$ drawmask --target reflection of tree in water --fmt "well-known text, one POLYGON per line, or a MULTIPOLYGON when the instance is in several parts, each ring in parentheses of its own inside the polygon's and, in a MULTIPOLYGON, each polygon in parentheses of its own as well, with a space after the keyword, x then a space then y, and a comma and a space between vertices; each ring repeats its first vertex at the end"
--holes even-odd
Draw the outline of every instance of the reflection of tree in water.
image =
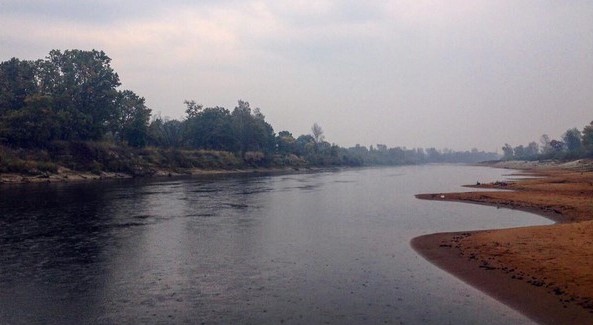
POLYGON ((0 276, 3 280, 0 284, 0 306, 14 306, 8 314, 0 316, 1 322, 36 322, 52 319, 58 322, 73 322, 86 318, 85 314, 93 312, 93 296, 87 294, 102 283, 105 266, 101 259, 106 255, 104 251, 109 244, 108 226, 111 218, 108 195, 112 192, 114 187, 104 183, 80 183, 76 184, 35 184, 19 187, 3 187, 0 199, 0 276), (74 313, 68 313, 67 310, 78 310, 74 313))
POLYGON ((26 186, 4 190, 0 202, 3 217, 0 221, 0 244, 2 248, 0 252, 3 262, 0 271, 27 276, 43 277, 44 273, 52 269, 66 269, 75 264, 93 263, 99 252, 96 241, 100 231, 101 218, 106 217, 99 212, 106 206, 104 199, 105 189, 94 184, 51 184, 53 185, 26 186))

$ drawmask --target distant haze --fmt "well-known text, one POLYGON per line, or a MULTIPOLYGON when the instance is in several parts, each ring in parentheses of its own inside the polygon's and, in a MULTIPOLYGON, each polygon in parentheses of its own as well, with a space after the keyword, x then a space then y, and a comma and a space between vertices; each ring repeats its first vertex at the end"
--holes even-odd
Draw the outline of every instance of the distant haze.
POLYGON ((0 0, 0 60, 44 58, 51 49, 102 49, 113 59, 112 66, 119 73, 123 88, 129 89, 146 98, 147 105, 156 113, 173 118, 183 118, 184 112, 183 99, 193 99, 206 106, 223 106, 231 110, 240 98, 249 101, 252 107, 259 107, 277 132, 287 130, 296 135, 308 133, 315 122, 323 127, 327 140, 343 146, 381 144, 394 146, 497 150, 506 142, 512 145, 526 144, 546 133, 557 139, 567 128, 581 128, 593 120, 593 1, 349 1, 200 1, 178 0, 88 1, 0 0))

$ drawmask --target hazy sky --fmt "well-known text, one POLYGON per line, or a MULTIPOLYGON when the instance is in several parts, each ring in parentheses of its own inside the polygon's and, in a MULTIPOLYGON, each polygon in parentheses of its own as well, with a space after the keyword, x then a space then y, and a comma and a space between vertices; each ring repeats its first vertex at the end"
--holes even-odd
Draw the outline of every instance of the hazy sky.
POLYGON ((416 1, 337 1, 129 0, 0 0, 0 60, 44 58, 51 49, 97 49, 106 51, 120 77, 123 86, 146 98, 149 107, 165 116, 181 118, 184 113, 183 99, 192 99, 207 106, 223 106, 232 110, 238 99, 248 100, 252 107, 259 107, 277 131, 288 130, 297 135, 308 133, 314 121, 322 126, 329 141, 343 146, 381 144, 394 146, 497 150, 506 142, 516 146, 537 139, 545 132, 556 139, 568 128, 585 126, 593 119, 593 0, 526 1, 518 0, 416 1))

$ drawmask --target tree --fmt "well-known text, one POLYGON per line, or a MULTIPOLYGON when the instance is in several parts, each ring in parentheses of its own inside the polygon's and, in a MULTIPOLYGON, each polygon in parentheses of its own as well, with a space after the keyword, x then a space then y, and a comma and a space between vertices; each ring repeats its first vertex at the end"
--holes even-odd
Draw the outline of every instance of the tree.
POLYGON ((182 122, 175 120, 171 120, 158 116, 153 119, 148 128, 148 143, 152 145, 168 148, 180 148, 183 142, 183 126, 182 122))
POLYGON ((512 147, 507 143, 502 147, 503 153, 503 158, 506 160, 512 160, 514 155, 514 151, 512 147))
POLYGON ((265 121, 265 117, 257 107, 252 113, 249 102, 240 100, 231 114, 233 133, 238 145, 238 151, 243 154, 248 151, 262 151, 269 154, 273 152, 275 148, 275 137, 273 129, 271 125, 265 121))
POLYGON ((295 153, 296 145, 296 140, 290 132, 286 131, 280 131, 277 136, 276 139, 276 145, 278 153, 283 154, 295 153))
POLYGON ((550 141, 550 145, 552 153, 557 154, 563 151, 565 147, 565 143, 561 141, 555 139, 550 141))
POLYGON ((577 128, 573 128, 568 130, 564 133, 563 138, 565 144, 568 151, 573 154, 578 154, 582 150, 581 133, 577 128))
POLYGON ((146 142, 146 134, 151 111, 145 105, 145 100, 128 90, 118 91, 120 84, 118 75, 110 66, 111 59, 102 51, 67 50, 63 52, 58 50, 52 50, 46 58, 35 61, 21 61, 14 58, 0 64, 0 135, 15 143, 28 146, 43 146, 53 140, 99 140, 109 131, 120 141, 135 146, 143 146, 146 142))
POLYGON ((313 138, 314 138, 315 143, 319 143, 325 139, 323 138, 325 138, 323 134, 324 132, 322 128, 316 123, 314 123, 311 129, 313 138))
POLYGON ((16 58, 12 58, 11 60, 0 63, 0 115, 12 110, 16 110, 24 107, 26 98, 38 92, 37 85, 35 81, 35 63, 30 61, 22 61, 16 58))
POLYGON ((261 150, 267 154, 273 153, 275 149, 275 134, 273 128, 270 124, 265 121, 265 116, 261 112, 260 108, 255 108, 252 118, 253 118, 254 134, 256 140, 257 146, 257 150, 261 150))
POLYGON ((528 145, 525 149, 525 154, 527 158, 533 159, 537 157, 539 153, 539 147, 537 143, 532 141, 528 145))
POLYGON ((433 148, 429 148, 426 150, 427 158, 428 162, 441 162, 442 160, 441 154, 436 148, 432 147, 433 148))
POLYGON ((0 138, 6 139, 11 144, 26 147, 44 147, 50 142, 58 137, 61 131, 59 118, 52 109, 52 101, 50 96, 33 95, 26 98, 24 102, 25 106, 19 109, 10 111, 0 116, 0 138))
POLYGON ((186 112, 188 120, 189 119, 196 117, 197 117, 202 110, 204 105, 198 104, 193 100, 185 100, 184 103, 187 107, 186 112))
POLYGON ((516 146, 513 150, 513 154, 515 159, 525 159, 526 157, 525 147, 522 145, 518 145, 520 146, 516 146))
POLYGON ((548 154, 552 153, 552 148, 550 144, 551 141, 549 136, 547 134, 543 134, 540 138, 540 141, 541 153, 545 155, 548 154))
POLYGON ((246 101, 238 100, 238 106, 235 107, 232 113, 232 126, 234 133, 235 138, 238 144, 238 148, 241 153, 247 151, 250 145, 251 109, 249 103, 246 101))
POLYGON ((66 140, 74 139, 83 140, 99 140, 105 132, 110 121, 117 117, 117 103, 118 93, 116 89, 120 84, 119 77, 110 66, 111 59, 102 51, 67 50, 63 52, 56 50, 52 50, 47 58, 37 62, 37 67, 40 93, 53 97, 54 109, 63 112, 65 128, 68 132, 62 133, 66 140))
POLYGON ((585 126, 582 133, 582 143, 585 150, 589 156, 593 157, 593 120, 589 125, 585 126))
POLYGON ((118 92, 116 118, 112 124, 113 125, 112 129, 121 142, 125 141, 129 145, 136 147, 141 147, 146 146, 148 129, 148 123, 150 118, 151 110, 145 106, 145 99, 136 95, 133 91, 126 90, 118 92))
POLYGON ((301 156, 305 156, 313 152, 315 147, 315 139, 310 135, 300 135, 295 141, 295 148, 297 155, 301 156))
POLYGON ((231 117, 230 113, 227 109, 220 107, 214 107, 202 108, 200 104, 199 110, 192 110, 188 108, 187 112, 188 116, 185 125, 186 140, 189 145, 195 148, 201 149, 220 150, 231 151, 237 147, 231 128, 231 117))

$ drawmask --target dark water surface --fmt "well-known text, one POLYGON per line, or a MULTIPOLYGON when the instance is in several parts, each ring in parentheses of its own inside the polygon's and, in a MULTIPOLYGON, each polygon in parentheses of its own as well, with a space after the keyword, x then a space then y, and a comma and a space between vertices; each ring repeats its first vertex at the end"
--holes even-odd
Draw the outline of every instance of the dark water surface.
POLYGON ((502 180, 503 170, 462 166, 424 166, 349 170, 310 174, 115 181, 78 184, 50 184, 0 187, 0 324, 78 324, 82 323, 121 324, 129 323, 248 324, 292 323, 297 324, 427 324, 504 324, 530 323, 526 318, 424 261, 410 248, 409 241, 415 236, 436 232, 551 223, 543 218, 521 212, 459 203, 420 201, 413 194, 424 192, 460 191, 459 184, 502 180))

